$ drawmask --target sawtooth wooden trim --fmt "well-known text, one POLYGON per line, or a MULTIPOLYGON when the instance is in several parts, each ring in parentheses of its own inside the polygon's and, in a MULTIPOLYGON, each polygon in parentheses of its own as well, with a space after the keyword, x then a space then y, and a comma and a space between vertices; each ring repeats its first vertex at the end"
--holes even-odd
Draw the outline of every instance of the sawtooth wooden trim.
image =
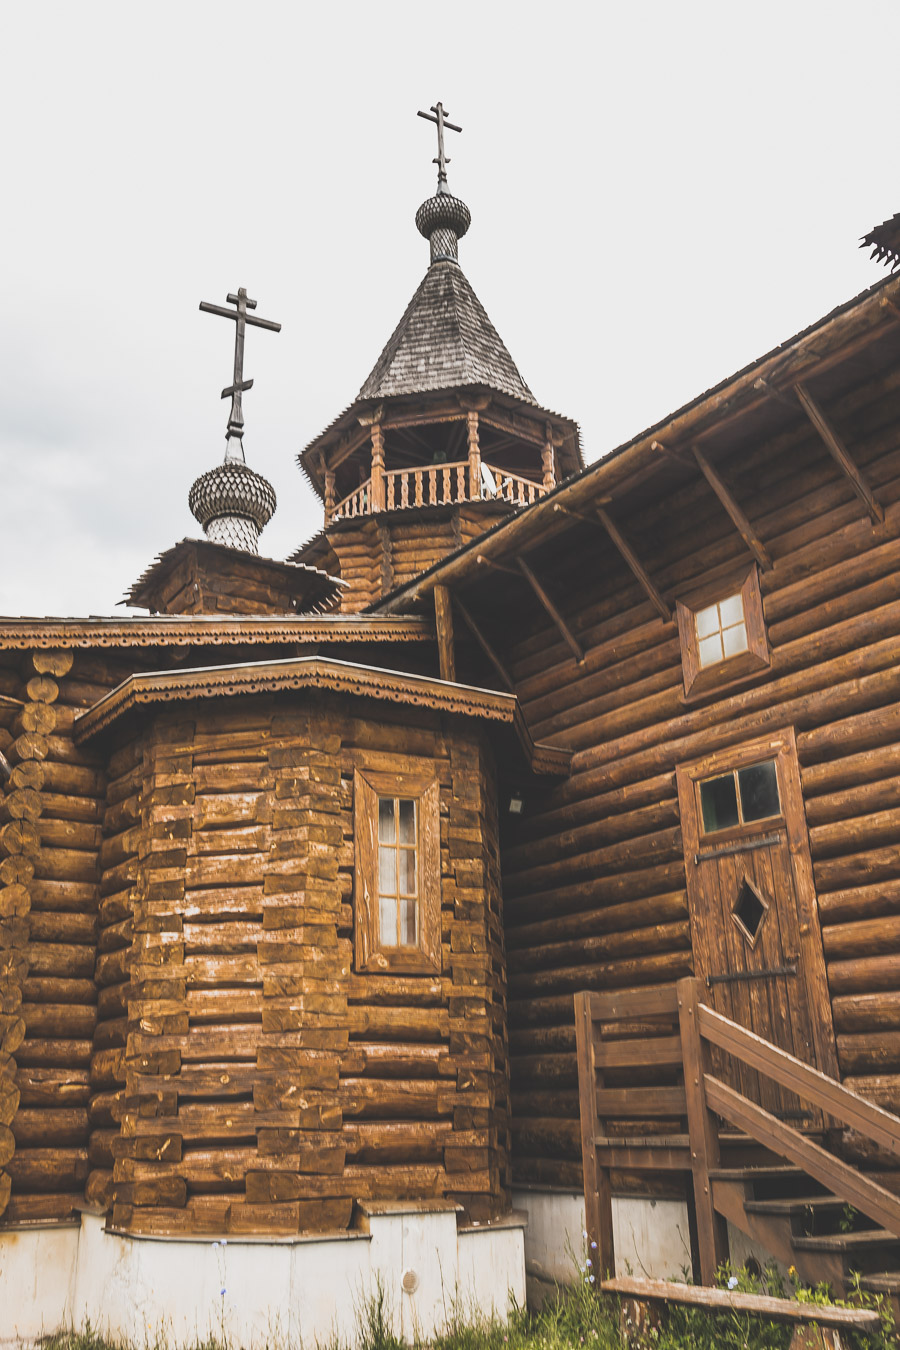
POLYGON ((452 689, 429 678, 314 657, 235 666, 219 666, 173 673, 153 672, 132 677, 76 720, 76 737, 81 742, 105 729, 135 706, 181 700, 225 697, 306 689, 327 689, 389 701, 433 708, 444 712, 463 713, 509 723, 514 722, 515 698, 508 694, 459 686, 452 689))
POLYGON ((433 623, 419 616, 368 615, 340 615, 332 617, 204 616, 175 615, 133 620, 76 618, 60 620, 0 619, 0 650, 67 650, 73 648, 106 648, 252 645, 258 643, 304 643, 374 641, 433 641, 433 623))

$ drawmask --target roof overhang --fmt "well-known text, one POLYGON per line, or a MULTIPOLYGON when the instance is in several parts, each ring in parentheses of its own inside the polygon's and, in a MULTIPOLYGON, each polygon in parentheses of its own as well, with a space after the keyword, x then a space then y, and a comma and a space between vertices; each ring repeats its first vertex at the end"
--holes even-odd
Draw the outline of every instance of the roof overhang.
POLYGON ((464 586, 485 573, 479 558, 487 561, 525 552, 569 530, 569 515, 594 512, 597 505, 613 500, 654 479, 673 462, 668 452, 683 453, 725 432, 737 441, 742 425, 765 409, 773 423, 796 416, 800 406, 793 394, 794 388, 869 352, 886 336, 900 339, 900 277, 888 277, 658 423, 567 480, 510 519, 505 520, 371 606, 372 613, 407 613, 430 595, 436 585, 464 586))
POLYGON ((497 724, 512 730, 531 768, 538 773, 567 774, 571 752, 533 743, 514 695, 400 672, 318 657, 307 657, 273 661, 134 674, 74 719, 74 739, 80 745, 144 707, 156 707, 172 703, 317 690, 416 707, 497 724))
POLYGON ((568 418, 538 405, 479 384, 428 391, 420 394, 397 396, 380 400, 356 400, 299 453, 298 461, 315 492, 324 500, 325 490, 324 472, 327 459, 330 468, 346 459, 370 439, 372 422, 378 412, 381 426, 386 431, 453 419, 464 420, 470 407, 481 406, 480 416, 490 424, 492 409, 506 419, 503 426, 519 425, 523 438, 542 444, 545 436, 544 427, 549 423, 564 473, 577 472, 584 464, 578 424, 568 418))
POLYGON ((195 557, 212 569, 227 575, 231 568, 250 565, 256 574, 292 597, 297 611, 306 613, 329 607, 338 597, 346 583, 309 564, 272 559, 205 539, 185 538, 160 554, 132 585, 127 596, 119 603, 137 608, 156 609, 159 592, 169 577, 183 564, 195 557))

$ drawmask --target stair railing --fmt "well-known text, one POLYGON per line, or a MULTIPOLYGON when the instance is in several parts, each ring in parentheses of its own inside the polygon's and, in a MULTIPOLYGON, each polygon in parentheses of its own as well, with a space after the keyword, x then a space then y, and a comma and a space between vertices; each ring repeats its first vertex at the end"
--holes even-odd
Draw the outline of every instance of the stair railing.
POLYGON ((574 997, 585 1190, 586 1225, 601 1277, 615 1274, 610 1172, 613 1168, 690 1171, 693 1182, 701 1282, 713 1285, 717 1268, 728 1256, 726 1224, 714 1204, 715 1171, 720 1167, 719 1117, 774 1153, 796 1165, 839 1198, 900 1237, 900 1198, 715 1076, 711 1063, 712 1046, 799 1096, 813 1108, 855 1130, 881 1148, 900 1157, 900 1119, 711 1008, 702 1001, 702 982, 688 977, 671 986, 619 994, 579 994, 574 997), (612 1069, 669 1069, 677 1052, 682 1070, 681 1098, 672 1086, 608 1089, 604 1080, 612 1069), (640 1139, 610 1133, 603 1123, 613 1116, 634 1120, 662 1117, 687 1119, 687 1135, 655 1129, 640 1139))

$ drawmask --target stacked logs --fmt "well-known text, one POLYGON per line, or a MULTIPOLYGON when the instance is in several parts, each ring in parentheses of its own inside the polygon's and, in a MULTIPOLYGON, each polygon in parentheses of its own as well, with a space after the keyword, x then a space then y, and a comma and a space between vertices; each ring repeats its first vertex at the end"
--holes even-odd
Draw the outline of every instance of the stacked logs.
POLYGON ((113 1201, 113 1224, 134 1233, 295 1232, 347 1227, 355 1200, 454 1198, 474 1217, 493 1217, 508 1203, 508 1124, 504 963, 493 769, 476 736, 418 711, 384 719, 359 718, 355 702, 322 694, 289 703, 262 698, 196 706, 190 718, 166 710, 112 749, 101 860, 100 1011, 92 1062, 90 1198, 113 1201), (353 769, 367 765, 425 769, 438 778, 441 795, 443 975, 352 974, 353 769))
MULTIPOLYGON (((540 613, 526 626, 519 607, 508 630, 498 613, 499 643, 507 636, 519 693, 533 734, 574 749, 571 779, 557 789, 531 792, 527 821, 504 855, 517 1178, 535 1183, 581 1186, 572 994, 577 989, 640 988, 690 973, 691 939, 674 773, 676 765, 786 725, 796 726, 840 1067, 849 1082, 892 1106, 900 1106, 900 868, 896 847, 899 725, 894 707, 900 689, 897 570, 900 559, 900 464, 893 446, 898 380, 891 376, 888 398, 877 408, 854 394, 835 415, 855 418, 853 452, 888 512, 885 529, 875 529, 815 438, 797 432, 749 452, 738 468, 724 470, 777 566, 760 574, 772 663, 766 678, 690 705, 685 701, 676 628, 660 620, 614 554, 583 572, 584 549, 604 550, 603 535, 588 535, 534 553, 534 564, 573 624, 587 655, 578 665, 540 613)), ((614 512, 657 585, 670 598, 748 565, 740 538, 701 479, 660 501, 614 512)))

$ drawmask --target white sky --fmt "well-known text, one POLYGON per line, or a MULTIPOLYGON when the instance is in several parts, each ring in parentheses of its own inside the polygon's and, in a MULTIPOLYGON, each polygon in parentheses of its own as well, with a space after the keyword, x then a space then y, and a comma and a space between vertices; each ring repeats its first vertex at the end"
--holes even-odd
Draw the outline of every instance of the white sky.
POLYGON ((414 229, 414 211, 435 186, 433 128, 414 115, 440 98, 464 135, 449 134, 450 184, 474 215, 459 259, 538 401, 581 422, 587 459, 597 458, 883 276, 856 244, 869 227, 900 210, 896 147, 900 114, 898 0, 612 3, 387 0, 333 4, 160 0, 152 4, 7 0, 2 7, 2 186, 3 294, 0 309, 0 516, 3 538, 0 614, 108 613, 158 552, 199 528, 186 507, 192 479, 222 459, 228 406, 218 396, 231 377, 233 326, 197 310, 245 284, 263 316, 283 322, 281 335, 249 329, 244 373, 256 383, 244 400, 248 462, 274 482, 280 504, 260 551, 281 558, 320 528, 321 509, 295 464, 296 453, 353 399, 426 269, 429 248, 414 229))

